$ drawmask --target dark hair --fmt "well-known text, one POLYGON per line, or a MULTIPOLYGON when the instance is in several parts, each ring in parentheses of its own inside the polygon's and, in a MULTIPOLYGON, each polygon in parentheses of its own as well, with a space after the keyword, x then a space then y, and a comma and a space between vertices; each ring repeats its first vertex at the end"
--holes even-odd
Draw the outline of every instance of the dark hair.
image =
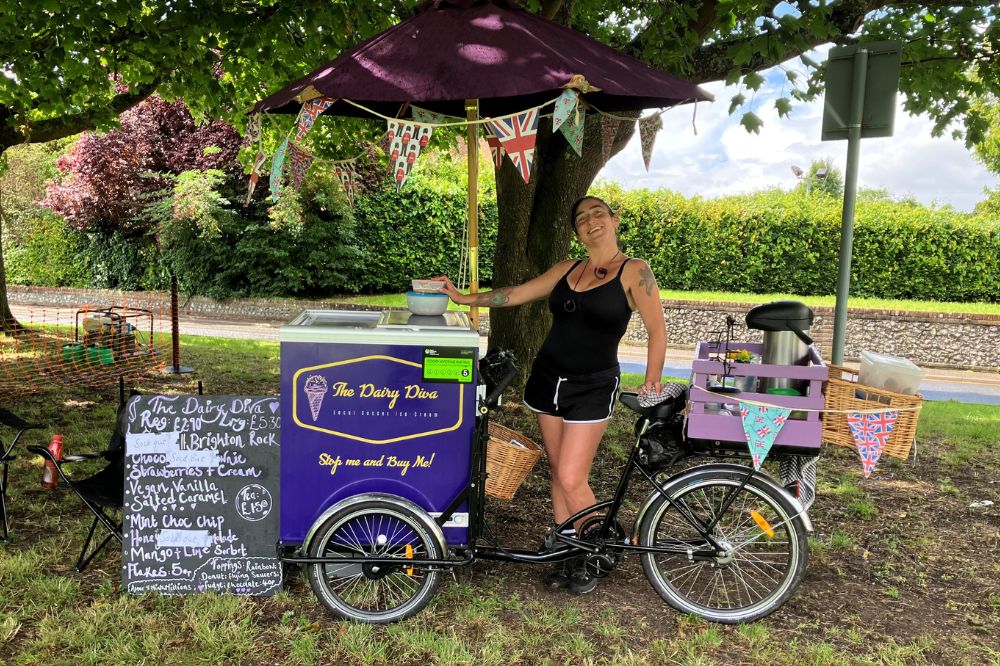
POLYGON ((594 200, 599 202, 604 205, 610 215, 615 215, 615 213, 608 203, 599 197, 591 195, 586 195, 581 197, 574 202, 572 206, 569 218, 569 222, 572 230, 576 231, 575 217, 579 206, 586 200, 594 200))

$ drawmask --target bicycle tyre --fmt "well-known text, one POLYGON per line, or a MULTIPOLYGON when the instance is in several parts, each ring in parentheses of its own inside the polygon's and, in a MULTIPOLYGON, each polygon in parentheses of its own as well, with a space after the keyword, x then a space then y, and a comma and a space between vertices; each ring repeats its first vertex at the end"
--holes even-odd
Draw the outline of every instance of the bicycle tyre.
MULTIPOLYGON (((808 542, 803 522, 795 518, 796 508, 766 483, 752 478, 739 493, 713 530, 713 535, 730 547, 726 555, 707 562, 691 561, 686 555, 674 554, 642 553, 641 559, 647 579, 660 596, 675 609, 721 623, 737 623, 754 621, 774 612, 792 596, 804 575, 808 559, 808 542), (751 514, 752 509, 775 534, 771 537, 751 514)), ((639 543, 644 546, 682 542, 695 548, 708 542, 677 509, 682 502, 702 521, 715 516, 727 492, 739 486, 743 476, 735 472, 708 470, 674 482, 665 488, 666 496, 658 495, 644 515, 639 528, 639 543)))
POLYGON ((309 564, 309 577, 314 593, 331 612, 344 619, 373 624, 387 624, 411 617, 424 608, 433 596, 439 583, 439 570, 426 567, 405 565, 406 559, 442 559, 441 546, 413 510, 390 500, 372 499, 347 507, 329 517, 319 529, 310 543, 308 555, 312 557, 356 556, 358 564, 309 564), (399 557, 401 565, 378 566, 364 563, 370 557, 399 557))

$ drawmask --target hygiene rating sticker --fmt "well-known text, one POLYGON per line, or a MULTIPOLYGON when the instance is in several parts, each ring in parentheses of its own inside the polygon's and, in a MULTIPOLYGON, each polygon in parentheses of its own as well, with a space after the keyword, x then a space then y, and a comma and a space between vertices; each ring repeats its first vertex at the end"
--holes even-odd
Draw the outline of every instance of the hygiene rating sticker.
POLYGON ((471 348, 435 347, 424 349, 423 360, 423 380, 427 382, 452 383, 473 383, 475 362, 478 349, 471 348))

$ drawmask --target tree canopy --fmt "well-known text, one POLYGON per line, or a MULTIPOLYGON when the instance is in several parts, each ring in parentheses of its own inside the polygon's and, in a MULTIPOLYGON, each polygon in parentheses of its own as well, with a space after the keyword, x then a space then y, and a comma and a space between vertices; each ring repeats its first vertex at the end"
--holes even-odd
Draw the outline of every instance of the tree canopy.
MULTIPOLYGON (((197 117, 225 118, 242 127, 245 110, 265 93, 285 84, 407 15, 416 1, 370 2, 358 0, 192 0, 182 3, 166 0, 92 2, 81 0, 2 1, 0 68, 0 150, 21 143, 45 141, 115 124, 117 116, 155 92, 168 100, 182 96, 197 117)), ((938 133, 953 131, 970 144, 980 143, 988 124, 973 100, 1000 89, 1000 29, 995 22, 996 0, 969 0, 900 2, 888 0, 525 0, 524 6, 697 83, 722 80, 742 87, 729 106, 751 132, 761 124, 746 103, 765 82, 760 71, 782 64, 789 94, 775 102, 781 115, 822 93, 822 66, 805 54, 824 44, 895 39, 904 43, 901 88, 909 112, 930 114, 938 133)), ((545 269, 568 249, 569 230, 550 221, 557 209, 586 190, 601 166, 599 141, 589 140, 582 160, 569 158, 563 142, 539 140, 535 173, 558 173, 558 177, 536 177, 527 187, 517 182, 507 167, 497 171, 501 237, 509 238, 507 249, 498 246, 497 280, 514 282, 545 269)), ((507 342, 530 353, 547 315, 529 309, 525 326, 501 318, 494 325, 496 331, 524 329, 507 342)), ((614 150, 620 150, 632 135, 629 129, 618 133, 614 150)), ((328 145, 336 149, 345 144, 335 133, 328 145)))

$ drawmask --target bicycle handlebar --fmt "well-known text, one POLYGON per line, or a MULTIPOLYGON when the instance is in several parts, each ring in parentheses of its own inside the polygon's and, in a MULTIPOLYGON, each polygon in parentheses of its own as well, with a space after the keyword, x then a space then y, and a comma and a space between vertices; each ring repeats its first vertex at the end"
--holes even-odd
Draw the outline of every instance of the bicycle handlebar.
POLYGON ((485 381, 488 393, 484 401, 485 407, 494 408, 503 392, 518 375, 519 371, 514 354, 507 350, 495 350, 484 357, 480 362, 480 372, 485 381))

